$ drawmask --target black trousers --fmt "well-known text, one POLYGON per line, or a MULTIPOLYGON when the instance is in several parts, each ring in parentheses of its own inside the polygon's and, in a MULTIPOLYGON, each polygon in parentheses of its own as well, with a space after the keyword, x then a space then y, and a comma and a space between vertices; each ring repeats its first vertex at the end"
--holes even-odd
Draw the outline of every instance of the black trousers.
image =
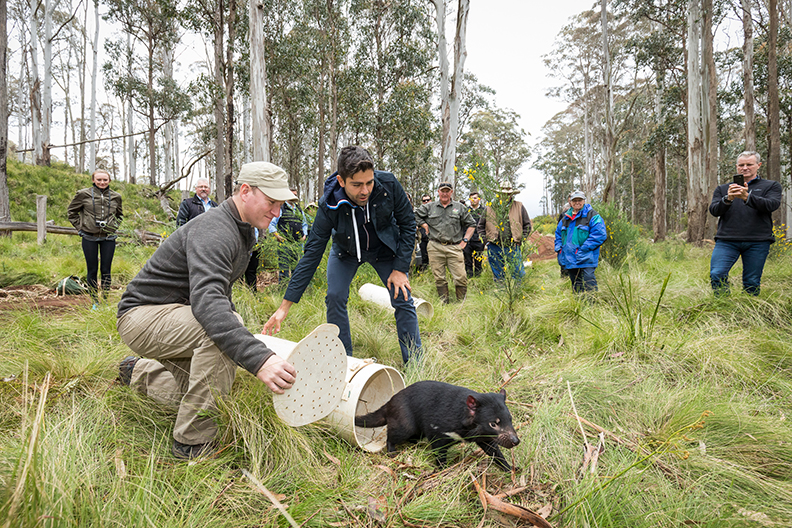
POLYGON ((467 277, 479 276, 482 272, 482 261, 485 255, 485 244, 479 239, 476 237, 469 241, 469 242, 463 250, 464 261, 467 277))
POLYGON ((260 260, 260 254, 261 248, 255 247, 251 253, 249 262, 244 274, 245 283, 255 292, 257 288, 257 277, 260 260))
POLYGON ((90 241, 82 238, 82 246, 87 268, 87 274, 86 281, 92 297, 94 301, 98 301, 98 288, 97 273, 101 272, 101 278, 102 288, 105 292, 109 291, 111 284, 111 269, 116 243, 116 239, 110 240, 90 241))

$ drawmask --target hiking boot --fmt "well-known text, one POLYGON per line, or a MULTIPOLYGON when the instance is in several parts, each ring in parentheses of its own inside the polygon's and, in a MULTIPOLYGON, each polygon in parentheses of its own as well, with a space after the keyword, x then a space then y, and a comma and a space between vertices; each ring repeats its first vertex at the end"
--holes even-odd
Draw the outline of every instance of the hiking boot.
POLYGON ((172 447, 172 453, 174 457, 183 460, 191 460, 202 457, 211 455, 215 452, 215 447, 213 442, 191 445, 182 443, 175 440, 174 439, 172 447))
POLYGON ((455 286, 455 292, 457 300, 457 301, 461 302, 465 300, 467 291, 467 286, 455 286))
POLYGON ((119 376, 118 378, 122 385, 129 386, 131 382, 132 371, 133 371, 135 365, 140 358, 132 356, 128 356, 121 361, 119 367, 119 376))
POLYGON ((437 292, 443 304, 449 304, 449 291, 447 283, 446 285, 436 285, 437 292))

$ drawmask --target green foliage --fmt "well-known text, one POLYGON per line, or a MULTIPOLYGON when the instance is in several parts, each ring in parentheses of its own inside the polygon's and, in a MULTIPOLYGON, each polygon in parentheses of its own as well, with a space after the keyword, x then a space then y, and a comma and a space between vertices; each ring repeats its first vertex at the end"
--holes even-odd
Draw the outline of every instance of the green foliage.
POLYGON ((559 221, 558 218, 552 215, 542 215, 532 218, 533 230, 542 234, 554 236, 559 221))
POLYGON ((646 252, 642 246, 640 250, 638 245, 641 235, 640 227, 630 222, 626 219, 624 214, 611 204, 594 204, 594 209, 601 215, 606 225, 608 236, 600 251, 600 257, 614 267, 621 267, 629 256, 640 258, 646 258, 646 252))
POLYGON ((786 257, 787 259, 792 253, 792 239, 787 238, 787 227, 784 223, 779 225, 774 225, 773 230, 775 241, 770 247, 769 259, 776 260, 786 257))

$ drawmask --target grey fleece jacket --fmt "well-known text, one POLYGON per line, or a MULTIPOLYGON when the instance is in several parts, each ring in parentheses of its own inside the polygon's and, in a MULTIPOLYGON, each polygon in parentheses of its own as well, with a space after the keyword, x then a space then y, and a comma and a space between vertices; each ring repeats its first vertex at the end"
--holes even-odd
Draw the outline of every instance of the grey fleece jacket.
POLYGON ((118 318, 134 307, 145 305, 179 304, 190 305, 194 316, 217 346, 237 364, 255 375, 273 352, 247 330, 234 315, 234 307, 231 297, 233 283, 244 274, 255 241, 253 226, 242 221, 233 200, 229 199, 182 226, 166 239, 129 284, 118 305, 118 318))

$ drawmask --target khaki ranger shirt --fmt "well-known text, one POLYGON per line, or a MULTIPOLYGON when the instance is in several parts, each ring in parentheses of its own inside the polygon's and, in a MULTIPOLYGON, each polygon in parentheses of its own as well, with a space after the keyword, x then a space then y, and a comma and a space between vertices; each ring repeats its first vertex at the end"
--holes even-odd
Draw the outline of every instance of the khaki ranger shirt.
POLYGON ((475 227, 476 222, 470 213, 467 207, 459 202, 451 200, 448 205, 444 207, 439 200, 429 203, 423 204, 415 211, 416 221, 419 226, 425 223, 429 226, 429 239, 446 245, 460 244, 468 227, 475 227))

